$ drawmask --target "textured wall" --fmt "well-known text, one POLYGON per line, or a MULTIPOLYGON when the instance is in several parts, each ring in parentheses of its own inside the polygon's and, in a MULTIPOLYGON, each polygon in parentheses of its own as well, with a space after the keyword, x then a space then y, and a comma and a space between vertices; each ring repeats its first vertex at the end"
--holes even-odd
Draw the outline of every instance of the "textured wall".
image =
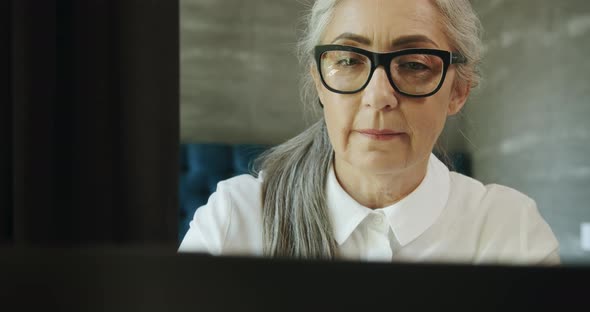
POLYGON ((518 189, 536 199, 540 209, 556 233, 561 244, 563 262, 585 261, 590 264, 590 253, 581 251, 580 242, 580 223, 590 221, 590 128, 588 120, 590 112, 590 3, 586 0, 571 0, 565 1, 543 0, 496 1, 480 0, 474 2, 485 29, 486 55, 483 68, 486 81, 479 93, 467 107, 463 126, 473 144, 467 144, 474 156, 474 175, 483 182, 504 184, 518 189))
POLYGON ((277 143, 300 132, 305 127, 298 92, 299 71, 295 50, 299 14, 303 7, 301 1, 285 0, 181 0, 181 141, 186 142, 267 143, 277 143))

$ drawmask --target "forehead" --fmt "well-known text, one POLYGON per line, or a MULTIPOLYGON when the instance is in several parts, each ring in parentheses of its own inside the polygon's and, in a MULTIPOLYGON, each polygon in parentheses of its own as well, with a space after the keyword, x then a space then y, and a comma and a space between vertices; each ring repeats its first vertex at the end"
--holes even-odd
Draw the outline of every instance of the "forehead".
POLYGON ((440 13, 430 0, 341 0, 334 10, 332 19, 325 30, 322 42, 329 43, 342 33, 351 33, 365 37, 370 40, 372 47, 381 50, 390 50, 392 41, 401 36, 421 35, 427 37, 433 41, 441 48, 448 48, 448 43, 442 27, 440 13))

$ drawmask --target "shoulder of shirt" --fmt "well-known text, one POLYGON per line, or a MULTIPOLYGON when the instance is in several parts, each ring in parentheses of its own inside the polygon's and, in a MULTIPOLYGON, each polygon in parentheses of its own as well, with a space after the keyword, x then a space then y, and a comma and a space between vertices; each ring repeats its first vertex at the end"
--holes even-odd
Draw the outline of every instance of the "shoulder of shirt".
POLYGON ((218 255, 232 251, 236 242, 243 243, 240 239, 247 240, 251 238, 243 233, 254 232, 250 228, 257 226, 261 209, 255 209, 260 207, 261 198, 260 194, 261 186, 261 179, 244 174, 218 182, 216 191, 210 195, 208 202, 197 209, 191 223, 191 227, 183 239, 178 251, 186 251, 205 252, 218 255))
POLYGON ((533 199, 519 191, 510 187, 498 184, 489 184, 485 185, 481 182, 475 179, 456 172, 450 172, 451 188, 451 193, 464 199, 468 197, 475 202, 479 202, 479 207, 483 205, 499 209, 505 208, 510 209, 515 209, 519 207, 536 207, 536 203, 533 199))
POLYGON ((257 177, 250 174, 241 174, 219 182, 218 187, 223 186, 221 187, 228 188, 248 188, 257 187, 261 186, 262 182, 262 173, 257 177))
POLYGON ((522 222, 526 216, 536 216, 539 214, 536 202, 531 198, 515 189, 503 185, 495 184, 489 184, 485 185, 481 182, 475 179, 452 171, 450 175, 451 185, 451 189, 448 203, 453 215, 472 216, 484 222, 481 226, 492 227, 501 227, 505 229, 510 228, 517 232, 523 225, 522 222))
POLYGON ((262 176, 255 177, 249 174, 243 174, 218 182, 216 192, 230 202, 233 209, 233 213, 239 213, 252 212, 253 207, 261 207, 261 200, 262 176), (246 209, 249 211, 244 211, 246 209))
POLYGON ((549 226, 540 214, 536 202, 528 196, 512 188, 497 184, 490 184, 486 185, 472 178, 453 172, 451 172, 451 193, 455 193, 452 204, 460 207, 459 213, 472 216, 471 221, 480 226, 479 243, 481 252, 479 261, 504 261, 508 263, 559 263, 559 257, 558 252, 559 244, 549 226))

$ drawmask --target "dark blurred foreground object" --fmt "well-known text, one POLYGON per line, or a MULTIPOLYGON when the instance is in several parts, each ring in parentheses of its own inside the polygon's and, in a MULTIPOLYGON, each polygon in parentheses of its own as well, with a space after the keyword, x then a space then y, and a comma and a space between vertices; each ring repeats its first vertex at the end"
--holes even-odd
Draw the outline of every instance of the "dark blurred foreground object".
POLYGON ((434 308, 438 311, 454 311, 458 309, 473 311, 502 311, 520 308, 527 311, 543 310, 550 307, 585 306, 589 290, 590 268, 560 267, 549 268, 419 264, 391 264, 336 262, 310 262, 245 258, 215 257, 193 254, 179 254, 153 249, 58 249, 0 250, 0 300, 3 311, 31 310, 46 311, 283 311, 306 311, 310 310, 336 311, 341 308, 354 309, 361 311, 411 311, 434 308))
POLYGON ((178 0, 154 0, 148 1, 126 0, 3 0, 0 6, 2 51, 7 70, 0 71, 8 78, 7 90, 0 91, 0 244, 22 246, 63 246, 83 244, 167 244, 174 249, 177 238, 177 213, 179 121, 178 113, 179 37, 178 0))

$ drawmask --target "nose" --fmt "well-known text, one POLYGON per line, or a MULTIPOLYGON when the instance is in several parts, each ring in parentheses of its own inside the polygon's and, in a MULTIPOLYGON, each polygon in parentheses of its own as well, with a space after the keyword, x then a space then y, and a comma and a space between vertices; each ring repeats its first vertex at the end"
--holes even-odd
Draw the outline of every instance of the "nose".
POLYGON ((381 66, 376 68, 369 83, 363 91, 363 106, 371 107, 377 110, 389 110, 395 108, 398 104, 398 99, 396 96, 396 92, 388 78, 384 68, 381 66))

